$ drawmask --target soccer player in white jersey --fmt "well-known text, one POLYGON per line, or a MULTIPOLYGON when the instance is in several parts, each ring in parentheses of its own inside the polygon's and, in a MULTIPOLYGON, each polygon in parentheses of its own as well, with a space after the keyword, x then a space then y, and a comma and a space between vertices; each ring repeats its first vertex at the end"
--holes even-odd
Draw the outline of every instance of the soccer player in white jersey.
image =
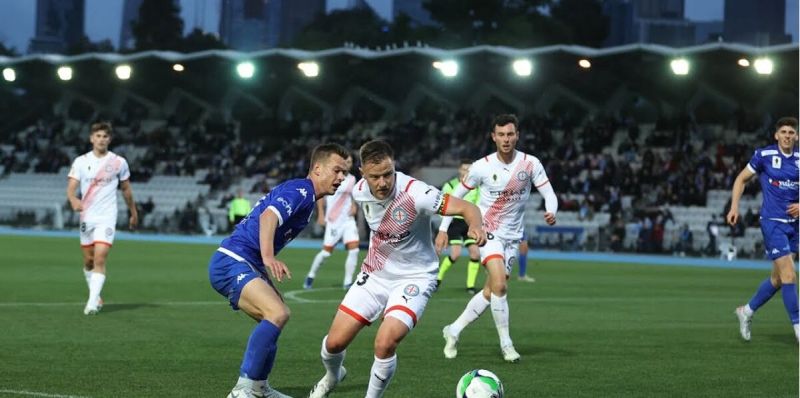
POLYGON ((361 207, 371 231, 369 249, 356 282, 348 291, 340 305, 328 333, 322 340, 321 356, 326 373, 311 391, 310 398, 326 397, 345 376, 346 370, 342 365, 347 347, 362 329, 383 316, 374 344, 374 358, 366 394, 367 398, 381 397, 391 381, 397 366, 396 350, 399 344, 418 322, 436 285, 438 257, 432 242, 430 218, 433 213, 462 216, 469 226, 469 234, 480 246, 486 242, 486 236, 480 225, 480 212, 475 205, 443 193, 434 187, 395 171, 393 149, 384 141, 372 141, 363 145, 360 150, 362 179, 356 185, 353 198, 361 207))
POLYGON ((130 171, 126 159, 108 150, 112 137, 112 126, 108 123, 96 123, 91 126, 90 140, 93 150, 75 158, 68 175, 67 197, 73 210, 80 212, 80 241, 83 254, 83 271, 89 290, 89 297, 83 313, 90 316, 96 314, 102 306, 101 293, 106 277, 106 260, 114 239, 117 216, 117 190, 119 186, 130 212, 129 227, 134 230, 138 222, 138 216, 129 179, 130 171), (80 186, 81 198, 77 197, 76 190, 80 186))
MULTIPOLYGON (((451 359, 457 356, 456 343, 462 330, 481 315, 491 305, 491 311, 499 337, 501 350, 504 360, 517 363, 521 355, 515 350, 509 331, 509 307, 507 299, 507 280, 518 255, 519 243, 523 236, 525 207, 533 185, 545 199, 544 219, 549 226, 556 223, 557 199, 541 162, 534 156, 515 150, 518 139, 518 121, 515 115, 505 114, 496 116, 492 123, 491 137, 497 148, 496 152, 474 162, 459 187, 454 190, 453 196, 462 197, 471 189, 480 187, 480 199, 478 205, 483 215, 483 227, 487 235, 487 244, 480 248, 481 262, 487 269, 488 275, 484 288, 471 299, 462 314, 452 323, 444 327, 443 333, 446 343, 444 350, 445 357, 451 359)), ((452 218, 444 216, 436 240, 436 248, 443 248, 446 244, 448 227, 452 218)))
POLYGON ((357 211, 357 207, 352 199, 352 194, 356 181, 354 176, 348 172, 352 169, 353 160, 351 155, 346 159, 348 174, 334 195, 327 196, 324 201, 317 201, 317 223, 325 227, 322 249, 314 258, 311 266, 303 285, 306 290, 311 288, 317 272, 324 262, 331 254, 337 242, 341 239, 347 251, 343 283, 343 287, 348 290, 352 282, 359 251, 359 242, 358 231, 355 220, 355 215, 357 211))

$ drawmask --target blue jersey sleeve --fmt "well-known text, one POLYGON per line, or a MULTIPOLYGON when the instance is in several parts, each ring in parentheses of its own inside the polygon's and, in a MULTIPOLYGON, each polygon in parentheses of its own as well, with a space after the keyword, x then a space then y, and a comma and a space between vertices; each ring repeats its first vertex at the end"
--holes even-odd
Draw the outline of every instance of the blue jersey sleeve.
POLYGON ((756 149, 752 157, 748 163, 749 168, 756 173, 760 173, 763 172, 761 151, 758 149, 756 149))
POLYGON ((295 214, 313 204, 313 192, 309 192, 304 185, 298 184, 286 184, 290 186, 285 186, 277 192, 273 191, 268 201, 266 209, 274 212, 278 215, 279 221, 279 226, 281 226, 295 214))

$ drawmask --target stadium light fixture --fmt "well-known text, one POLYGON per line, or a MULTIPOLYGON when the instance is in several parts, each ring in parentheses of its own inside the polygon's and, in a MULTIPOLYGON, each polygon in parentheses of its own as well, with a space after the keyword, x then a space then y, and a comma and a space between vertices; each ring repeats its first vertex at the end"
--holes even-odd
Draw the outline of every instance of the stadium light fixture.
POLYGON ((14 82, 16 79, 16 73, 14 69, 8 67, 3 69, 2 73, 4 80, 8 81, 9 82, 14 82))
POLYGON ((57 75, 61 81, 68 81, 72 79, 73 75, 73 71, 71 67, 67 66, 62 66, 57 69, 57 75))
POLYGON ((298 63, 298 67, 303 73, 307 77, 311 77, 311 78, 319 76, 319 64, 310 60, 309 62, 304 62, 298 63))
POLYGON ((754 68, 758 74, 763 75, 770 75, 773 71, 774 65, 772 61, 768 58, 763 57, 755 60, 753 64, 754 68))
POLYGON ((592 68, 591 67, 591 62, 587 59, 580 59, 578 62, 578 64, 581 68, 586 69, 592 68))
POLYGON ((115 69, 115 73, 119 80, 129 80, 132 74, 132 69, 130 65, 124 64, 122 65, 118 65, 115 69))
POLYGON ((249 79, 253 77, 255 73, 255 68, 254 63, 247 61, 237 64, 236 69, 237 73, 241 78, 245 79, 249 79))
POLYGON ((749 60, 745 58, 742 58, 737 61, 737 64, 742 67, 748 67, 750 66, 750 62, 749 60))
POLYGON ((177 64, 173 64, 172 69, 177 72, 183 72, 185 69, 183 65, 179 63, 175 63, 177 64))
POLYGON ((453 60, 446 60, 444 61, 439 61, 433 62, 433 67, 437 69, 441 72, 443 76, 450 78, 457 76, 459 70, 459 66, 457 62, 453 60))
POLYGON ((527 59, 518 59, 512 62, 512 68, 516 74, 518 76, 522 77, 526 77, 531 75, 533 70, 533 65, 531 61, 527 59))
POLYGON ((670 62, 670 66, 674 74, 681 76, 688 75, 690 69, 690 65, 688 61, 684 58, 678 58, 680 59, 675 59, 670 62))

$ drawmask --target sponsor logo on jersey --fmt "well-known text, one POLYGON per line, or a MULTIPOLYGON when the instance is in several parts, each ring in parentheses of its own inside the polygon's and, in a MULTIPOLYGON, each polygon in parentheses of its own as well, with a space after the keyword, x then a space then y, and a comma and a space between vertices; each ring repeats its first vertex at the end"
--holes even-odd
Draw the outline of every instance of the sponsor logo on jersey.
POLYGON ((276 199, 276 201, 283 205, 284 208, 287 213, 287 215, 291 216, 293 211, 293 210, 290 204, 287 200, 282 197, 280 197, 276 199))
POLYGON ((307 190, 304 188, 297 188, 296 190, 305 198, 307 197, 307 190))
POLYGON ((240 274, 236 277, 237 284, 241 282, 246 276, 246 274, 244 273, 240 274))
POLYGON ((772 249, 771 253, 774 254, 776 254, 780 252, 777 248, 773 248, 775 249, 772 249))
POLYGON ((398 243, 406 238, 411 234, 410 230, 407 230, 399 234, 395 234, 381 231, 374 231, 373 233, 378 239, 392 243, 398 243))
POLYGON ((771 178, 768 179, 770 185, 777 187, 783 190, 798 190, 798 182, 791 180, 774 180, 771 178))
POLYGON ((420 294, 420 289, 417 285, 413 284, 410 284, 405 286, 404 290, 404 294, 410 297, 414 297, 420 294))

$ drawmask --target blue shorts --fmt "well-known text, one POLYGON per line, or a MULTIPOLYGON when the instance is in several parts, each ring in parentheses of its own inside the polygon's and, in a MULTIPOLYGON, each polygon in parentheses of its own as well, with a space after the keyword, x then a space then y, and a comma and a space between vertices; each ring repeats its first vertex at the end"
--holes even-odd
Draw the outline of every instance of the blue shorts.
POLYGON ((770 260, 775 260, 789 254, 798 252, 798 222, 786 223, 778 221, 766 219, 761 219, 761 228, 764 239, 765 253, 770 260))
POLYGON ((209 278, 211 285, 218 293, 227 298, 233 310, 239 310, 238 303, 242 290, 247 283, 256 278, 261 278, 274 287, 265 272, 259 270, 244 260, 238 260, 222 252, 215 251, 209 263, 209 278))

